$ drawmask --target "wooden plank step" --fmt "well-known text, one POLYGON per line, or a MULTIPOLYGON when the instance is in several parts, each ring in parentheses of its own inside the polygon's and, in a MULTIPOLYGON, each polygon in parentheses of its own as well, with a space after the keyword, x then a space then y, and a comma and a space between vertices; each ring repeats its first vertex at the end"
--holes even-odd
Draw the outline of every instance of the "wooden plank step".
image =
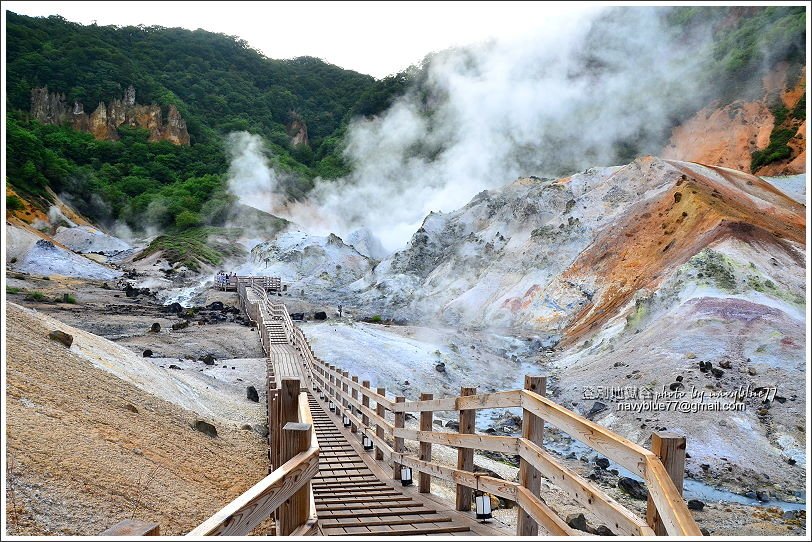
POLYGON ((436 511, 426 508, 422 509, 410 509, 386 510, 370 511, 368 512, 364 511, 339 514, 332 514, 328 513, 323 515, 319 513, 319 519, 346 519, 368 517, 377 517, 396 516, 415 515, 436 513, 436 511))
POLYGON ((358 504, 351 502, 347 502, 343 505, 329 505, 321 506, 317 503, 316 507, 318 512, 325 511, 340 511, 360 509, 361 510, 368 510, 388 508, 410 508, 423 507, 422 503, 415 502, 410 499, 399 501, 396 503, 381 503, 377 504, 359 503, 358 504))
POLYGON ((352 533, 360 536, 403 535, 425 535, 440 534, 456 532, 468 532, 471 530, 466 526, 452 526, 424 527, 415 528, 410 526, 405 526, 405 528, 386 530, 372 530, 369 532, 362 532, 352 533))
POLYGON ((353 527, 360 526, 369 527, 380 526, 409 525, 425 523, 445 523, 454 521, 450 518, 443 515, 438 517, 402 519, 388 519, 378 520, 370 519, 359 522, 344 522, 338 521, 331 523, 325 520, 319 524, 325 529, 334 528, 353 527))
POLYGON ((358 495, 356 496, 350 496, 342 498, 337 498, 321 499, 315 504, 319 505, 323 505, 347 503, 357 504, 370 502, 370 503, 393 502, 404 502, 411 501, 411 497, 404 495, 381 496, 379 495, 374 496, 366 495, 358 495))
POLYGON ((350 491, 342 492, 337 491, 328 493, 325 493, 325 498, 332 498, 330 497, 343 498, 375 496, 388 497, 401 495, 400 493, 393 491, 386 491, 386 488, 369 488, 361 492, 354 492, 350 491))

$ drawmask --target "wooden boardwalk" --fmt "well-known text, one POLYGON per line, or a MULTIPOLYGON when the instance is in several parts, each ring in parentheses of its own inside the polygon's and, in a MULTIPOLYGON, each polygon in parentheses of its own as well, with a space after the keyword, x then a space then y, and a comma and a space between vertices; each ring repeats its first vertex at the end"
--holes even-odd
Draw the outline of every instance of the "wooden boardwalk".
POLYGON ((319 473, 312 481, 315 503, 321 529, 324 535, 380 536, 384 535, 503 536, 513 534, 496 523, 482 524, 472 519, 470 514, 463 514, 417 492, 416 486, 406 487, 392 480, 392 473, 383 471, 371 457, 371 452, 364 451, 352 434, 337 423, 338 417, 329 413, 310 393, 309 402, 321 450, 319 461, 319 473))
POLYGON ((580 504, 614 534, 702 536, 682 496, 686 438, 663 432, 652 434, 652 450, 648 450, 546 398, 546 377, 526 375, 524 389, 485 393, 464 386, 457 397, 434 398, 430 393, 422 393, 419 400, 407 401, 405 397, 388 395, 383 387, 371 388, 371 383, 316 357, 302 330, 293 323, 284 304, 271 302, 264 282, 240 277, 236 284, 241 306, 255 324, 267 356, 268 440, 270 473, 188 534, 193 535, 247 535, 273 515, 275 535, 380 535, 487 536, 586 535, 568 524, 542 497, 542 476, 580 504), (544 447, 545 424, 553 426, 644 479, 649 495, 645 518, 631 512, 590 481, 564 465, 544 447), (497 408, 522 408, 522 437, 497 436, 476 433, 476 411, 497 408), (520 456, 519 478, 514 482, 476 471, 473 455, 477 449, 520 456), (470 508, 474 494, 480 504, 495 496, 515 503, 518 512, 515 530, 493 518, 487 525, 476 520, 470 508), (434 412, 457 412, 460 429, 452 431, 433 427, 434 412), (457 468, 432 457, 432 445, 457 448, 457 468), (443 499, 431 493, 432 478, 454 485, 457 499, 443 499), (415 472, 414 485, 402 486, 401 469, 415 472), (419 420, 419 430, 405 424, 410 413, 419 420), (419 444, 419 453, 405 447, 405 441, 419 444), (372 444, 362 447, 361 436, 372 444))

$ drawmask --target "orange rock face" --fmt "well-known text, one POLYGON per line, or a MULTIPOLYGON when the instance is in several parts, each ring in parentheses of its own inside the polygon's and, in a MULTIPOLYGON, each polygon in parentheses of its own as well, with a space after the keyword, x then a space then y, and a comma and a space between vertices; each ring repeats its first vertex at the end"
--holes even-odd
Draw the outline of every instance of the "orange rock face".
MULTIPOLYGON (((789 82, 788 66, 782 63, 762 80, 764 96, 760 101, 738 101, 720 108, 706 107, 672 131, 672 136, 660 155, 665 158, 690 161, 747 171, 751 171, 752 153, 764 149, 769 145, 771 133, 775 127, 775 118, 767 105, 778 100, 788 109, 794 108, 805 92, 805 69, 801 70, 800 77, 793 83, 789 82)), ((796 135, 789 143, 792 153, 789 159, 769 164, 758 169, 755 174, 769 176, 798 174, 805 172, 805 121, 798 126, 787 121, 781 128, 797 129, 796 135)))
POLYGON ((639 289, 654 289, 669 271, 682 264, 715 241, 731 236, 800 258, 786 241, 791 241, 805 246, 805 211, 803 206, 758 177, 719 167, 703 167, 685 163, 669 162, 675 169, 675 180, 672 187, 656 199, 643 201, 631 208, 622 221, 613 228, 604 232, 589 246, 563 275, 575 281, 584 276, 601 276, 605 287, 571 321, 567 329, 564 345, 600 327, 630 301, 639 289))
POLYGON ((746 171, 750 170, 752 152, 767 147, 774 122, 774 117, 765 104, 760 102, 736 102, 719 109, 705 108, 697 113, 686 122, 673 130, 671 138, 662 153, 664 158, 692 161, 746 171))

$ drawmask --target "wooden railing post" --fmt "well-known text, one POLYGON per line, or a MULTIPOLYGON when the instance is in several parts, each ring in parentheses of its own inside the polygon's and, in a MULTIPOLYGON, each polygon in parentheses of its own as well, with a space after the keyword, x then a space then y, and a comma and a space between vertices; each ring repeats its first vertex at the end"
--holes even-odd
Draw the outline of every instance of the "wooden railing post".
POLYGON ((335 398, 336 394, 335 391, 335 387, 336 381, 334 371, 336 370, 336 366, 331 364, 329 367, 330 371, 329 378, 330 383, 329 390, 329 396, 333 398, 335 404, 335 398))
MULTIPOLYGON (((278 534, 282 536, 290 535, 296 529, 308 521, 310 509, 310 502, 311 482, 308 481, 292 496, 283 503, 279 510, 278 534)), ((291 459, 300 453, 309 450, 311 443, 311 425, 307 423, 289 422, 283 427, 283 463, 291 459)))
MULTIPOLYGON (((274 468, 278 468, 294 455, 286 456, 286 442, 284 429, 289 422, 295 423, 298 422, 298 404, 300 389, 300 381, 297 379, 286 378, 281 380, 280 386, 277 398, 278 408, 277 406, 276 418, 273 422, 275 441, 273 444, 273 453, 275 461, 274 468)), ((285 508, 281 507, 275 512, 277 525, 280 525, 281 517, 285 508)))
MULTIPOLYGON (((351 394, 353 399, 357 404, 358 398, 358 389, 353 388, 351 394)), ((351 433, 357 433, 358 428, 354 421, 351 426, 351 433)), ((359 377, 354 375, 351 379, 353 383, 359 383, 359 377)))
MULTIPOLYGON (((376 436, 382 440, 384 439, 384 427, 380 423, 376 423, 376 436)), ((382 418, 385 418, 385 409, 383 405, 379 403, 376 403, 376 414, 382 418)), ((376 446, 375 453, 375 460, 383 460, 383 452, 380 446, 376 446)), ((385 388, 378 387, 376 391, 380 396, 385 396, 385 388)))
MULTIPOLYGON (((543 442, 544 420, 524 408, 522 422, 522 437, 543 448, 543 442)), ((540 473, 529 463, 525 459, 520 458, 519 484, 530 491, 532 495, 538 497, 540 493, 541 483, 540 473)), ((520 508, 518 512, 517 535, 522 536, 538 536, 538 525, 525 510, 520 508)), ((534 392, 542 396, 546 396, 546 377, 526 375, 524 389, 534 392)))
MULTIPOLYGON (((394 412, 394 429, 405 428, 405 412, 394 412)), ((395 455, 403 453, 404 449, 404 438, 400 437, 394 437, 394 450, 395 455)), ((393 469, 394 470, 393 475, 394 480, 401 480, 401 464, 397 462, 394 462, 393 469)), ((397 403, 401 403, 405 402, 405 397, 401 396, 397 396, 394 401, 397 403)))
MULTIPOLYGON (((364 394, 361 399, 362 401, 362 405, 368 409, 370 405, 370 401, 368 396, 364 394)), ((362 422, 365 429, 369 426, 369 418, 366 413, 362 413, 362 422)), ((362 387, 370 389, 370 381, 364 380, 362 383, 362 387)))
MULTIPOLYGON (((419 430, 428 432, 432 431, 433 411, 424 411, 420 413, 420 423, 419 430)), ((419 476, 419 493, 430 493, 431 483, 431 475, 420 471, 419 476)), ((421 441, 419 447, 419 460, 430 462, 431 458, 432 447, 431 443, 425 443, 421 441)), ((421 393, 420 398, 421 401, 433 400, 433 394, 425 393, 421 393)))
MULTIPOLYGON (((659 457, 680 495, 683 493, 684 474, 685 470, 686 440, 685 436, 663 431, 652 433, 651 451, 659 457)), ((647 503, 646 520, 657 536, 667 536, 666 528, 658 515, 656 505, 650 495, 647 503)))
MULTIPOLYGON (((461 434, 475 434, 476 413, 475 409, 459 411, 459 428, 458 432, 461 434)), ((457 484, 456 491, 456 510, 468 512, 471 510, 472 498, 472 489, 462 484, 457 484)), ((457 469, 472 472, 474 469, 474 449, 458 447, 457 469)), ((476 395, 476 387, 461 387, 460 396, 476 395)))
MULTIPOLYGON (((343 408, 345 409, 349 406, 349 401, 347 398, 349 394, 349 387, 348 383, 344 381, 341 387, 343 394, 341 403, 343 408)), ((349 379, 349 372, 343 370, 342 375, 345 379, 349 379)))

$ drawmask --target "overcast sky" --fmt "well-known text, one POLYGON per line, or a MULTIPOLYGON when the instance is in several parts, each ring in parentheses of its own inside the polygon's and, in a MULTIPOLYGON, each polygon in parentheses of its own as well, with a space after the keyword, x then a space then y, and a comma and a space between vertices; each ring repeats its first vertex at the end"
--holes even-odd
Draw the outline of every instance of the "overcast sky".
POLYGON ((155 25, 206 30, 239 36, 270 58, 290 58, 298 56, 315 56, 334 64, 380 78, 401 70, 419 61, 429 52, 499 37, 541 32, 564 18, 577 17, 600 8, 587 4, 508 2, 283 2, 41 2, 8 1, 3 3, 5 9, 26 15, 43 16, 58 14, 69 20, 84 24, 115 25, 155 25))

